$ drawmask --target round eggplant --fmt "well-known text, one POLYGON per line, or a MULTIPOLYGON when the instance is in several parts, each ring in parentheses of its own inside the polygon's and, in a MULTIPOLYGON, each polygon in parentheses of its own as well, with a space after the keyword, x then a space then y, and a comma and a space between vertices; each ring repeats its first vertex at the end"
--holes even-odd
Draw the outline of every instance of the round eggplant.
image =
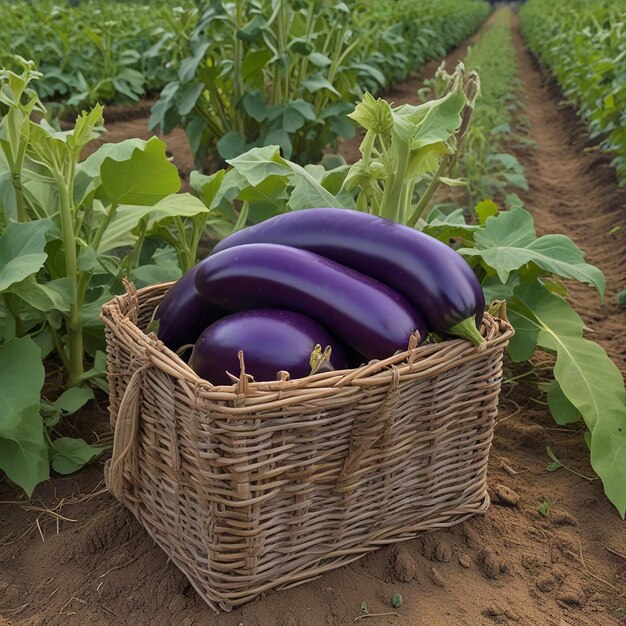
POLYGON ((477 329, 481 322, 485 306, 484 295, 478 279, 469 265, 456 251, 436 239, 407 226, 369 214, 347 209, 318 208, 300 210, 279 215, 259 224, 240 230, 221 241, 213 250, 212 255, 236 246, 259 243, 270 243, 286 245, 310 251, 354 269, 391 287, 405 297, 425 318, 428 328, 443 336, 450 334, 461 336, 478 345, 484 341, 477 329))
POLYGON ((277 371, 288 371, 292 379, 304 377, 311 373, 311 356, 317 346, 330 347, 330 364, 334 370, 347 369, 348 363, 341 346, 317 323, 306 316, 292 311, 269 309, 257 309, 228 315, 206 328, 195 344, 189 364, 198 375, 215 385, 231 383, 226 372, 238 376, 240 371, 238 352, 243 350, 246 373, 251 374, 256 381, 277 380, 277 371))
POLYGON ((318 322, 339 340, 347 344, 368 359, 382 359, 407 348, 410 336, 417 330, 421 339, 425 338, 425 325, 421 317, 403 297, 391 288, 367 276, 314 253, 287 246, 272 244, 252 244, 231 248, 210 256, 198 265, 195 284, 198 292, 216 306, 233 311, 267 308, 291 310, 304 314, 318 322))

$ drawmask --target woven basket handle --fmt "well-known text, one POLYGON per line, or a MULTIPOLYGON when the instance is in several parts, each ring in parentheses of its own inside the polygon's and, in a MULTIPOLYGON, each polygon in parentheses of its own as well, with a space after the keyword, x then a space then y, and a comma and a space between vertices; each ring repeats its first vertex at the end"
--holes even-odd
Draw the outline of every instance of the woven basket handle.
POLYGON ((397 367, 391 366, 392 376, 386 393, 380 405, 376 410, 366 414, 362 414, 356 417, 352 427, 349 449, 342 469, 338 478, 336 488, 340 491, 351 491, 354 487, 351 479, 356 471, 360 468, 362 459, 366 452, 376 444, 387 430, 393 417, 393 412, 397 401, 400 375, 397 367))
POLYGON ((119 406, 115 425, 112 458, 106 462, 104 470, 105 480, 109 491, 120 501, 123 495, 124 471, 134 451, 138 434, 139 418, 139 410, 144 376, 150 364, 149 360, 142 364, 131 376, 119 406))

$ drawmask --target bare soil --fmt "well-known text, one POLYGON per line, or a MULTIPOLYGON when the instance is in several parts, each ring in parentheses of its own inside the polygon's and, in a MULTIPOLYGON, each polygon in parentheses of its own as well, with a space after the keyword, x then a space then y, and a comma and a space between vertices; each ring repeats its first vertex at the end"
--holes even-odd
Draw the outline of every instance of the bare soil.
MULTIPOLYGON (((107 493, 102 483, 102 459, 75 476, 56 478, 40 486, 30 502, 5 481, 0 488, 0 624, 29 625, 146 625, 289 626, 348 625, 361 615, 360 604, 365 602, 371 614, 390 612, 392 593, 401 592, 404 602, 395 615, 367 618, 373 624, 428 626, 509 624, 523 626, 613 626, 626 624, 626 526, 603 495, 599 480, 586 480, 563 469, 549 473, 545 446, 549 444, 562 462, 582 474, 593 478, 580 426, 558 429, 542 404, 530 377, 504 384, 488 475, 493 504, 484 516, 379 551, 300 587, 272 592, 238 610, 216 616, 126 510, 107 493), (538 512, 543 501, 550 503, 547 517, 538 512)), ((572 237, 607 275, 607 298, 603 306, 589 287, 572 287, 571 298, 599 341, 626 372, 625 314, 617 309, 614 294, 624 286, 626 196, 618 187, 607 158, 598 151, 585 152, 590 145, 583 127, 570 109, 560 107, 560 93, 535 62, 516 31, 515 39, 530 137, 536 141, 536 150, 520 153, 531 188, 522 198, 535 217, 539 233, 562 232, 572 237)), ((102 397, 74 420, 85 435, 109 433, 106 398, 102 397)), ((398 89, 412 97, 420 85, 419 77, 398 89)), ((548 357, 540 355, 534 360, 539 372, 548 357)))

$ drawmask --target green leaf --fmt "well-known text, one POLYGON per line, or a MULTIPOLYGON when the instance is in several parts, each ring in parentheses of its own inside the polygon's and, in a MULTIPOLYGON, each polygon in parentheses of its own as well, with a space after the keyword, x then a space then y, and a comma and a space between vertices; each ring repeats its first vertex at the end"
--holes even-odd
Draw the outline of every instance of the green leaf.
POLYGON ((122 204, 139 205, 153 205, 166 196, 177 192, 180 188, 180 180, 177 169, 172 163, 167 160, 165 143, 156 137, 152 137, 145 145, 143 149, 136 148, 129 159, 125 161, 117 161, 109 157, 105 158, 100 168, 100 174, 102 181, 102 186, 111 202, 118 205, 122 204))
POLYGON ((82 407, 87 402, 94 397, 93 391, 90 387, 85 386, 81 387, 72 387, 66 390, 52 403, 42 401, 42 411, 44 414, 44 422, 46 427, 50 428, 58 423, 62 415, 72 415, 82 407))
POLYGON ((622 377, 618 369, 599 345, 582 337, 584 324, 578 315, 565 300, 552 294, 535 280, 531 285, 521 285, 514 290, 514 298, 509 304, 510 319, 516 331, 516 338, 523 331, 526 351, 535 344, 556 352, 557 357, 554 369, 554 376, 567 400, 580 412, 591 434, 591 465, 602 481, 606 495, 616 507, 623 518, 626 512, 626 394, 622 377))
POLYGON ((312 64, 318 67, 322 68, 330 66, 332 63, 331 59, 326 55, 319 52, 312 52, 308 57, 312 64))
POLYGON ((80 469, 103 452, 108 446, 89 445, 83 439, 63 437, 52 441, 50 453, 52 469, 58 473, 63 475, 70 474, 80 469))
POLYGON ((380 98, 376 99, 370 94, 366 92, 361 103, 357 104, 355 110, 347 116, 359 124, 366 130, 370 130, 376 134, 383 134, 387 132, 392 128, 394 120, 390 105, 384 100, 380 98))
POLYGON ((147 226, 148 232, 158 223, 172 217, 192 217, 203 213, 207 213, 210 211, 201 200, 189 193, 184 193, 172 194, 164 198, 150 208, 148 213, 147 226))
POLYGON ((248 80, 251 76, 264 67, 267 62, 272 58, 273 54, 268 48, 262 48, 264 49, 249 51, 244 57, 241 70, 244 81, 248 80))
POLYGON ((616 297, 617 299, 618 305, 622 308, 626 308, 626 289, 623 289, 622 291, 618 293, 616 297))
POLYGON ((67 415, 72 415, 86 404, 90 400, 94 398, 93 390, 89 387, 85 386, 83 387, 72 387, 64 391, 53 404, 55 408, 60 410, 67 415))
POLYGON ((245 136, 235 131, 229 131, 221 137, 217 144, 218 151, 221 157, 226 160, 231 159, 240 155, 246 151, 247 144, 245 136))
POLYGON ((280 148, 274 144, 259 148, 254 148, 234 158, 226 161, 233 167, 253 186, 257 186, 266 178, 271 175, 275 175, 284 176, 289 174, 289 168, 286 162, 280 155, 280 148))
POLYGON ((540 505, 538 509, 539 513, 544 517, 548 517, 550 512, 550 507, 551 509, 549 502, 545 500, 543 500, 540 505))
POLYGON ((107 227, 102 237, 98 250, 99 255, 119 247, 131 245, 138 239, 135 230, 141 221, 147 216, 147 227, 149 231, 158 223, 166 219, 177 216, 182 217, 189 217, 210 211, 199 199, 188 193, 181 194, 172 194, 165 197, 152 206, 145 206, 123 205, 118 208, 113 218, 107 227))
POLYGON ((417 150, 426 146, 442 142, 447 142, 454 134, 461 124, 461 112, 465 104, 465 97, 461 91, 453 91, 441 98, 429 101, 416 106, 406 104, 398 107, 394 112, 394 130, 402 136, 408 131, 406 139, 410 141, 411 150, 417 150))
POLYGON ((51 228, 51 222, 47 220, 38 220, 33 222, 21 223, 10 222, 0 238, 0 293, 10 286, 23 280, 32 274, 38 272, 45 262, 47 255, 44 250, 46 243, 45 233, 51 228))
POLYGON ((451 238, 462 238, 471 240, 475 231, 479 230, 479 226, 471 224, 467 224, 465 220, 463 209, 457 209, 447 214, 442 211, 435 209, 429 215, 427 219, 428 223, 423 226, 423 232, 444 242, 449 244, 451 238))
POLYGON ((178 111, 180 115, 186 115, 192 111, 198 99, 204 88, 203 83, 187 83, 177 92, 178 111))
POLYGON ((551 413, 556 423, 560 425, 565 425, 579 421, 581 417, 580 411, 570 402, 564 394, 557 380, 553 380, 548 387, 547 400, 551 413))
POLYGON ((485 224, 488 217, 494 216, 498 214, 499 210, 497 205, 491 200, 483 200, 476 205, 475 210, 477 216, 480 224, 485 224))
POLYGON ((29 337, 11 339, 0 346, 0 467, 12 481, 19 485, 30 497, 35 486, 49 477, 47 448, 44 438, 43 420, 40 411, 40 396, 45 374, 39 346, 29 337))
POLYGON ((69 278, 62 278, 53 280, 46 283, 38 283, 33 274, 22 281, 11 286, 10 291, 18 296, 37 310, 45 312, 55 310, 67 313, 70 309, 72 298, 70 281, 69 278))
POLYGON ((596 287, 601 297, 604 293, 605 280, 601 271, 592 265, 585 263, 583 253, 568 237, 559 234, 549 235, 536 238, 532 214, 521 208, 515 207, 496 216, 488 217, 484 227, 474 235, 475 248, 463 248, 458 251, 465 256, 479 256, 487 266, 494 269, 503 283, 507 281, 510 272, 518 270, 529 263, 533 263, 540 268, 551 273, 585 282, 596 287))
POLYGON ((340 97, 340 94, 334 86, 325 78, 320 74, 314 74, 302 81, 301 85, 307 90, 312 93, 315 93, 324 89, 329 91, 335 95, 340 97))

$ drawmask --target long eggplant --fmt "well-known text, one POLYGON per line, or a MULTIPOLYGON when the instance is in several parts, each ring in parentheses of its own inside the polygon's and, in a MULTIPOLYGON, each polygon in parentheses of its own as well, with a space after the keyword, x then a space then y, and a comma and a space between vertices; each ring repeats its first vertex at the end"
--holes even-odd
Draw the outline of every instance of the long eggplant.
POLYGON ((410 336, 417 330, 421 338, 425 338, 425 325, 421 317, 402 296, 389 287, 371 278, 311 252, 277 244, 251 244, 232 248, 210 256, 198 264, 195 284, 199 293, 215 305, 228 310, 239 311, 268 307, 291 310, 305 314, 318 322, 338 339, 347 344, 368 359, 383 359, 397 351, 406 349, 410 336))
POLYGON ((189 364, 199 375, 215 385, 231 383, 226 372, 239 375, 238 351, 243 350, 246 372, 259 381, 276 380, 278 370, 288 371, 292 379, 308 376, 311 371, 311 356, 318 344, 323 348, 330 347, 330 364, 333 369, 345 369, 349 366, 346 357, 340 345, 320 325, 304 315, 296 312, 272 309, 258 309, 228 315, 206 328, 195 344, 189 364))
POLYGON ((352 268, 391 287, 404 296, 425 318, 428 328, 443 336, 451 334, 465 338, 477 345, 484 342, 477 329, 481 322, 485 306, 483 291, 476 276, 469 265, 456 251, 439 241, 414 229, 386 219, 353 210, 329 208, 299 210, 279 215, 259 224, 240 230, 221 241, 213 250, 212 254, 237 246, 258 243, 275 243, 305 249, 352 268))
POLYGON ((158 338, 171 350, 176 351, 182 346, 195 343, 202 332, 205 328, 226 314, 223 310, 211 304, 196 291, 195 284, 197 265, 184 274, 166 293, 158 307, 155 317, 159 322, 157 333, 158 338))

